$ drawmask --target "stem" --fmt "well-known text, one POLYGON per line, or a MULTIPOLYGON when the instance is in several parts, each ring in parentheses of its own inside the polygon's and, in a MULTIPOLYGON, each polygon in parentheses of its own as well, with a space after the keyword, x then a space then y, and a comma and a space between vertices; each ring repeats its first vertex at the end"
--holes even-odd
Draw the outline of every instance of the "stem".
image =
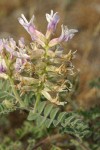
POLYGON ((90 150, 89 146, 88 148, 87 146, 84 142, 84 141, 81 140, 83 139, 77 138, 79 139, 79 143, 80 147, 84 150, 90 150))
POLYGON ((80 147, 84 150, 90 150, 84 143, 80 143, 80 147))
POLYGON ((12 89, 13 92, 17 101, 17 103, 18 101, 20 105, 23 106, 23 103, 15 87, 15 85, 13 80, 10 76, 9 79, 12 89))
POLYGON ((78 107, 75 101, 70 98, 69 98, 68 102, 70 103, 73 109, 74 110, 78 110, 78 107))
MULTIPOLYGON (((41 81, 41 82, 37 90, 36 101, 34 107, 34 111, 33 111, 35 114, 36 110, 36 109, 40 100, 41 96, 41 90, 43 89, 45 80, 41 81)), ((47 60, 48 55, 47 54, 49 47, 47 45, 45 48, 45 54, 44 55, 47 60)), ((45 75, 47 66, 47 62, 46 65, 43 71, 42 77, 45 79, 45 75)))
POLYGON ((90 150, 85 144, 81 143, 80 146, 83 150, 90 150))
POLYGON ((44 55, 47 60, 48 55, 47 55, 49 47, 47 45, 45 48, 45 54, 44 55))
POLYGON ((62 138, 65 139, 66 139, 66 136, 61 137, 63 136, 61 134, 57 134, 55 135, 54 135, 50 137, 50 136, 42 140, 35 145, 32 150, 35 150, 40 146, 44 144, 52 143, 52 142, 56 140, 56 141, 62 138))
POLYGON ((36 101, 34 107, 34 114, 36 111, 36 109, 40 100, 40 98, 41 94, 39 92, 36 97, 36 101))
POLYGON ((6 56, 5 57, 5 62, 8 69, 8 73, 9 79, 12 89, 13 92, 17 101, 18 103, 19 101, 20 106, 24 107, 22 106, 24 106, 22 101, 15 87, 15 86, 14 82, 12 78, 12 74, 10 68, 10 64, 6 56))

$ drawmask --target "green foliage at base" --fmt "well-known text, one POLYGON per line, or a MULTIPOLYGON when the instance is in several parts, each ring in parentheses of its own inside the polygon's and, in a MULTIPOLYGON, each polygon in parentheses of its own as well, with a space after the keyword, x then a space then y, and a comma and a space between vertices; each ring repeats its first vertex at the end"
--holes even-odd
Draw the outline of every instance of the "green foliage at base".
POLYGON ((88 125, 84 122, 83 121, 79 116, 77 113, 73 112, 61 112, 59 108, 58 107, 54 107, 54 105, 52 104, 47 104, 46 101, 44 101, 39 103, 35 113, 32 110, 30 113, 28 117, 28 120, 35 120, 37 123, 38 127, 43 126, 41 125, 45 125, 48 129, 52 125, 55 127, 61 127, 61 129, 64 133, 68 133, 76 136, 77 137, 83 137, 88 134, 89 134, 89 130, 88 125))

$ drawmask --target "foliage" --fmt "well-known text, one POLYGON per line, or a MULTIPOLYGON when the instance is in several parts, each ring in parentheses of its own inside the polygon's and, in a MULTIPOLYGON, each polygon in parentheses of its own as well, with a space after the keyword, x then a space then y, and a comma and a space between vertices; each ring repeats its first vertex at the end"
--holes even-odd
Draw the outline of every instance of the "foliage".
POLYGON ((59 108, 58 107, 54 107, 54 105, 52 104, 47 104, 46 106, 46 101, 42 101, 44 102, 40 102, 35 113, 31 111, 28 117, 28 120, 36 120, 37 124, 39 127, 43 125, 45 125, 48 129, 52 124, 56 127, 59 126, 63 127, 62 128, 63 133, 67 133, 75 135, 77 137, 83 137, 89 133, 88 127, 86 123, 82 122, 82 120, 83 119, 79 118, 78 114, 77 114, 74 112, 60 112, 59 108))
POLYGON ((91 149, 95 150, 100 148, 100 107, 99 106, 95 106, 97 107, 91 108, 91 109, 86 111, 82 111, 81 113, 84 117, 90 126, 91 131, 91 135, 88 137, 91 138, 92 142, 93 143, 95 143, 91 146, 90 144, 91 149))

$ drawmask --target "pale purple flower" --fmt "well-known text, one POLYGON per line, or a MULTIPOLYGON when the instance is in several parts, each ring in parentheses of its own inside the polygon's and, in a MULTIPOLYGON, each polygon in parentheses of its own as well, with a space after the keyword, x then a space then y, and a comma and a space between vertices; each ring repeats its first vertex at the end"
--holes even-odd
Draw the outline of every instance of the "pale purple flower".
POLYGON ((78 33, 78 30, 74 29, 68 29, 67 26, 63 26, 62 24, 61 29, 62 27, 62 32, 60 38, 59 36, 59 40, 60 42, 65 41, 67 42, 68 40, 72 39, 73 35, 74 36, 77 31, 78 33))
POLYGON ((4 59, 1 59, 0 62, 0 73, 5 73, 7 69, 4 59))
POLYGON ((15 51, 15 52, 12 53, 12 55, 18 58, 25 59, 30 59, 30 56, 24 53, 15 51))
POLYGON ((0 73, 4 73, 5 71, 5 69, 2 63, 0 63, 0 73))
POLYGON ((11 48, 14 50, 16 49, 16 43, 13 38, 9 38, 9 43, 11 48))
POLYGON ((14 57, 21 58, 28 59, 31 57, 29 56, 25 53, 24 48, 17 47, 16 42, 12 39, 14 38, 9 38, 9 40, 6 40, 8 39, 3 40, 4 44, 4 49, 5 47, 6 51, 10 53, 12 59, 14 57))
POLYGON ((10 38, 8 39, 3 39, 4 49, 5 47, 6 51, 10 53, 11 54, 12 54, 16 47, 15 46, 15 42, 13 46, 13 42, 12 37, 10 41, 10 38))
POLYGON ((34 14, 32 17, 30 21, 28 22, 24 15, 25 14, 21 14, 21 16, 22 17, 18 18, 19 22, 26 30, 29 34, 34 33, 35 29, 35 26, 33 22, 34 20, 34 14))
POLYGON ((34 14, 32 17, 30 21, 28 22, 24 15, 22 14, 20 18, 18 18, 19 22, 26 30, 30 35, 33 41, 35 41, 42 46, 45 47, 45 37, 42 33, 37 30, 33 22, 34 20, 34 14))
POLYGON ((3 41, 4 40, 0 39, 0 53, 1 53, 4 47, 3 45, 3 41))
POLYGON ((28 22, 25 16, 24 17, 24 13, 23 15, 22 13, 20 18, 18 18, 19 23, 23 26, 30 35, 33 41, 34 40, 36 39, 36 30, 33 20, 34 22, 34 14, 32 17, 30 21, 28 22))
POLYGON ((22 72, 20 71, 22 70, 24 65, 26 61, 26 60, 18 58, 17 58, 14 66, 16 71, 18 72, 22 72))
POLYGON ((50 41, 49 44, 50 47, 54 46, 62 42, 65 42, 66 40, 66 42, 71 39, 72 39, 72 38, 75 34, 75 33, 79 31, 75 29, 68 29, 67 26, 63 26, 62 24, 61 29, 62 27, 62 32, 59 38, 56 38, 50 41))
POLYGON ((25 42, 23 37, 21 37, 18 42, 20 48, 24 48, 25 46, 25 42))
POLYGON ((53 32, 54 33, 56 29, 56 27, 60 19, 58 15, 58 12, 54 13, 53 14, 53 10, 51 10, 51 14, 46 14, 46 18, 48 22, 47 30, 46 35, 47 40, 53 32))

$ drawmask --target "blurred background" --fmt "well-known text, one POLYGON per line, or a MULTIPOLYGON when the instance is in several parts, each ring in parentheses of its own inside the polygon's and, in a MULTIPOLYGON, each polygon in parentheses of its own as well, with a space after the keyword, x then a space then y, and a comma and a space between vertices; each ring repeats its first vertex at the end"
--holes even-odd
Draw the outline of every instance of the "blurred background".
POLYGON ((6 0, 0 0, 0 38, 12 36, 16 40, 22 36, 24 36, 26 40, 27 41, 31 40, 30 37, 19 23, 17 18, 19 17, 21 13, 25 14, 26 18, 30 19, 33 14, 35 15, 35 23, 40 31, 42 31, 45 35, 47 24, 45 17, 45 13, 50 13, 51 9, 55 11, 53 12, 58 12, 60 16, 60 23, 57 30, 55 34, 55 36, 59 36, 61 31, 61 27, 60 29, 61 24, 64 24, 68 26, 68 28, 73 28, 78 29, 79 32, 78 32, 72 40, 67 43, 64 44, 64 47, 68 50, 72 49, 73 51, 77 50, 77 52, 76 57, 74 61, 76 67, 79 71, 79 88, 76 97, 76 99, 82 107, 89 108, 97 104, 100 104, 100 93, 99 89, 95 86, 93 86, 97 83, 99 88, 100 86, 100 77, 99 79, 100 71, 100 0, 14 0, 10 1, 6 0))

